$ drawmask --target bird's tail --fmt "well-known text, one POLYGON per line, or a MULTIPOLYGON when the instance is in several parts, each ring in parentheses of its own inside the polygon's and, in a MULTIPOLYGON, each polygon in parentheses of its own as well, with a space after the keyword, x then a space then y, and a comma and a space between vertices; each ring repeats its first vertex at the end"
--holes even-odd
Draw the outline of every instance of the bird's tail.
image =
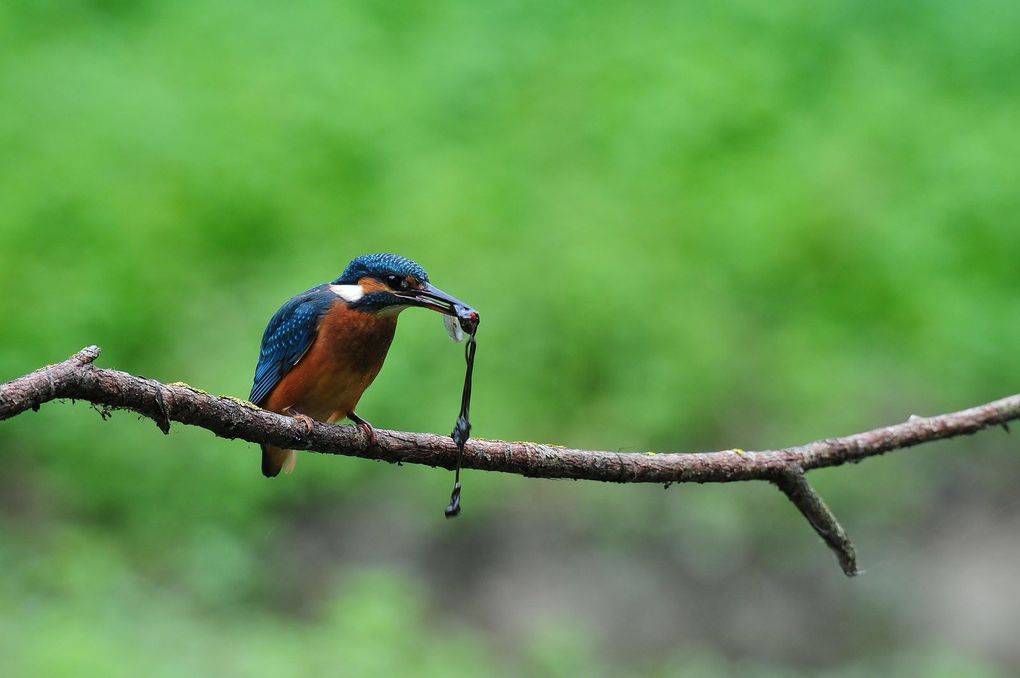
POLYGON ((262 472, 265 477, 274 477, 278 475, 282 469, 287 474, 293 472, 296 462, 297 451, 262 445, 262 472))

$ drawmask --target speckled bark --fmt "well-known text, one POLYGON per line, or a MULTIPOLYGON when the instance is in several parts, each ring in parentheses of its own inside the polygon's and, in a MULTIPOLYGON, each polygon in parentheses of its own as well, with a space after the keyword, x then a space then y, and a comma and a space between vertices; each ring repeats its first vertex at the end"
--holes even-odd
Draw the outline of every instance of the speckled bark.
MULTIPOLYGON (((582 450, 532 443, 471 439, 464 449, 463 468, 511 473, 529 477, 578 479, 621 483, 716 483, 759 480, 775 483, 798 508, 835 553, 848 576, 858 572, 853 547, 839 523, 804 478, 804 471, 839 465, 926 442, 968 434, 1020 418, 1020 394, 972 408, 935 417, 912 417, 909 421, 863 433, 812 442, 802 446, 767 451, 725 451, 694 453, 624 453, 582 450)), ((100 350, 93 345, 64 361, 0 385, 0 421, 55 399, 85 400, 97 405, 132 410, 153 419, 166 434, 174 421, 207 429, 218 436, 295 449, 452 469, 457 462, 457 448, 450 437, 377 429, 377 443, 370 447, 358 427, 316 423, 309 434, 297 420, 263 410, 243 400, 211 395, 182 384, 169 384, 93 366, 100 350)))

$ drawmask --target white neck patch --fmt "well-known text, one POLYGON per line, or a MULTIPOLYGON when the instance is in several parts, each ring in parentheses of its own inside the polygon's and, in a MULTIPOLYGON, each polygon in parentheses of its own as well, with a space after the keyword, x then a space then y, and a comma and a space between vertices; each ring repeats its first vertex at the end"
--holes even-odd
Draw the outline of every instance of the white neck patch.
POLYGON ((358 283, 353 285, 330 285, 330 290, 347 302, 352 303, 356 302, 365 296, 364 290, 362 288, 358 283))

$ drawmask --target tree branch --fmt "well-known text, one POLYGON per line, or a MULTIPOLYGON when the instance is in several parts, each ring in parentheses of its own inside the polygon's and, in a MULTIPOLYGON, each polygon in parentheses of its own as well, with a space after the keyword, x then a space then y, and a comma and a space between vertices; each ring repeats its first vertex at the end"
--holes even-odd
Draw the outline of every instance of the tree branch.
MULTIPOLYGON (((837 557, 846 575, 858 574, 853 545, 826 505, 807 483, 804 473, 815 469, 832 467, 931 441, 969 434, 993 426, 1020 419, 1020 394, 968 409, 932 417, 912 417, 907 422, 848 436, 815 441, 802 446, 762 451, 731 450, 699 453, 621 453, 583 450, 533 443, 471 439, 464 449, 463 468, 511 473, 529 477, 574 479, 624 483, 716 483, 762 480, 774 483, 795 504, 837 557)), ((315 423, 310 434, 293 418, 268 412, 240 399, 212 395, 184 384, 167 384, 119 371, 96 368, 93 364, 101 350, 92 345, 67 360, 0 385, 0 422, 55 399, 83 400, 105 407, 131 410, 153 419, 164 433, 169 433, 171 421, 202 427, 221 437, 302 450, 454 469, 458 449, 450 438, 431 434, 376 430, 377 442, 372 446, 358 427, 315 423)))
POLYGON ((808 483, 802 469, 794 466, 773 478, 774 483, 802 513, 811 525, 836 556, 842 569, 847 576, 854 576, 858 573, 855 548, 843 528, 822 499, 808 483))

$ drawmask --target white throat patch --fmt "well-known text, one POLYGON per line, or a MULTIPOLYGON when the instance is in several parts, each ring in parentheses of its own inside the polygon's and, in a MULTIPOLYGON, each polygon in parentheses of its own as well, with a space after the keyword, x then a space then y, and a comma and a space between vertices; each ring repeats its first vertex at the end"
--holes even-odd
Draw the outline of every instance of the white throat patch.
POLYGON ((355 284, 353 285, 330 285, 330 290, 347 302, 352 303, 356 302, 365 296, 364 291, 360 285, 355 284))

